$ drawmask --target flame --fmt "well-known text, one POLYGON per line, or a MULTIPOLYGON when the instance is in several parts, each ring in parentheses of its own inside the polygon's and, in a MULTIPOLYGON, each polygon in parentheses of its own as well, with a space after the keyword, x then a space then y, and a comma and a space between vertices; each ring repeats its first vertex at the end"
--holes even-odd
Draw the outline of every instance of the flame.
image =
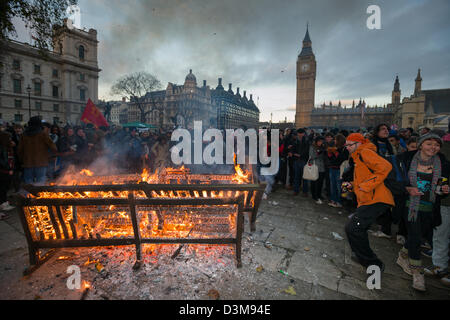
POLYGON ((235 174, 232 180, 237 182, 241 184, 248 183, 249 183, 249 179, 250 173, 248 172, 244 173, 239 164, 237 164, 237 162, 236 158, 237 158, 236 154, 234 154, 234 164, 235 174))
MULTIPOLYGON (((105 205, 103 206, 61 206, 61 212, 65 221, 69 239, 73 237, 72 228, 74 225, 79 238, 104 238, 133 237, 133 228, 128 206, 114 205, 105 205), (77 217, 76 222, 73 217, 77 217)), ((88 169, 73 172, 64 176, 56 185, 66 185, 121 184, 131 181, 135 183, 143 182, 151 184, 190 183, 191 176, 200 177, 200 182, 205 184, 212 183, 207 179, 203 181, 201 175, 191 175, 190 169, 183 166, 179 168, 163 168, 152 173, 145 167, 141 174, 133 175, 103 176, 96 176, 93 180, 94 172, 88 169)), ((157 212, 144 207, 137 207, 139 226, 146 237, 183 237, 188 232, 198 225, 202 226, 208 224, 205 219, 193 218, 190 211, 183 208, 161 209, 157 212), (164 217, 164 221, 159 221, 160 217, 164 217)), ((41 199, 79 199, 96 198, 113 199, 128 198, 129 192, 133 193, 137 198, 182 198, 190 199, 201 198, 227 198, 239 196, 242 192, 236 191, 178 190, 151 190, 148 195, 143 189, 134 191, 90 191, 68 192, 39 192, 37 196, 29 195, 29 197, 41 199)), ((27 207, 36 240, 43 240, 56 239, 56 233, 53 227, 48 208, 44 206, 27 207)), ((224 178, 225 183, 240 184, 249 183, 251 174, 243 170, 236 162, 236 154, 234 154, 234 167, 235 173, 224 178)), ((229 219, 230 230, 234 230, 236 224, 231 213, 229 219)), ((59 226, 61 238, 65 239, 61 224, 59 226)), ((84 265, 97 262, 89 260, 84 265)), ((197 182, 197 178, 191 178, 197 182)), ((243 194, 248 195, 247 190, 243 194)))
POLYGON ((93 172, 87 169, 82 169, 80 172, 81 175, 93 176, 94 174, 93 172))

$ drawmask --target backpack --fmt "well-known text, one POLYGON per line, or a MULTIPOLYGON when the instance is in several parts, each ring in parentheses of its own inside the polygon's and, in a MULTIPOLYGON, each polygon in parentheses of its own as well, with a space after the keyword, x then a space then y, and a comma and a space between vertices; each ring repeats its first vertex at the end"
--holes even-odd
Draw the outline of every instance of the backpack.
MULTIPOLYGON (((402 162, 397 159, 396 155, 390 155, 382 158, 388 161, 392 166, 392 168, 388 175, 384 181, 385 186, 389 189, 394 197, 398 196, 402 196, 407 194, 406 186, 408 185, 408 179, 406 171, 404 166, 402 162)), ((364 162, 360 154, 359 156, 361 161, 364 162)), ((369 168, 368 168, 371 173, 375 172, 369 168)))

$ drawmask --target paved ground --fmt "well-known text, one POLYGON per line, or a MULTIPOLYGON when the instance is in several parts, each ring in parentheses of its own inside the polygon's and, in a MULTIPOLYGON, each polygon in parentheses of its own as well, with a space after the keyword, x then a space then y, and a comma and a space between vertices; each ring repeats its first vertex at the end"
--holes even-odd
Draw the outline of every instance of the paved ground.
MULTIPOLYGON (((28 263, 27 246, 17 214, 11 211, 11 218, 0 223, 0 299, 80 299, 83 290, 68 290, 66 284, 68 275, 67 267, 74 264, 80 266, 82 279, 93 284, 85 299, 295 299, 450 299, 450 290, 442 285, 437 279, 427 278, 427 293, 418 293, 411 288, 411 279, 395 263, 399 247, 393 240, 370 238, 373 249, 386 264, 380 290, 367 290, 365 270, 350 260, 350 251, 344 232, 344 225, 348 219, 346 211, 315 204, 310 198, 293 197, 289 191, 280 188, 261 204, 257 221, 257 231, 250 234, 247 223, 243 241, 242 269, 235 268, 234 249, 227 247, 217 250, 211 246, 200 247, 186 246, 176 259, 169 258, 178 246, 156 246, 144 248, 144 266, 136 271, 132 271, 134 249, 130 247, 93 249, 88 248, 72 249, 61 249, 47 262, 28 277, 23 277, 22 272, 28 263), (85 264, 88 259, 100 261, 106 270, 99 273, 94 264, 85 264), (333 231, 345 239, 341 240, 334 239, 333 231)), ((424 258, 425 264, 430 264, 430 259, 424 258)))

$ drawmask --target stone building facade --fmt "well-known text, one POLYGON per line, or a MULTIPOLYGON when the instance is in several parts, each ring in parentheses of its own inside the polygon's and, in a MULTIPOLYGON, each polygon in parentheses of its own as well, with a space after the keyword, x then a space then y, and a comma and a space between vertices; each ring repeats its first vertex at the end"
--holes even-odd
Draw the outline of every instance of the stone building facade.
POLYGON ((100 71, 97 58, 97 31, 93 29, 86 31, 78 29, 68 29, 66 20, 64 26, 55 29, 53 40, 53 50, 43 52, 28 44, 10 40, 4 42, 6 49, 4 55, 0 57, 0 118, 5 121, 17 123, 26 123, 30 116, 40 115, 46 122, 79 124, 82 113, 89 97, 96 104, 98 100, 98 80, 100 71))
POLYGON ((394 123, 399 127, 410 127, 416 130, 418 130, 424 127, 428 127, 431 129, 440 129, 447 130, 450 116, 450 88, 446 89, 422 90, 422 82, 421 71, 419 68, 415 81, 415 89, 413 94, 408 97, 404 97, 401 103, 395 107, 394 123))
MULTIPOLYGON (((206 80, 203 80, 203 85, 199 87, 195 76, 190 69, 183 85, 179 85, 169 82, 165 90, 149 92, 142 98, 146 114, 146 123, 154 125, 165 129, 169 129, 178 126, 186 128, 193 128, 193 121, 202 121, 203 128, 210 128, 208 127, 223 129, 244 127, 249 128, 251 127, 256 128, 259 121, 259 110, 254 103, 251 94, 248 100, 245 90, 243 96, 240 95, 238 87, 236 95, 229 84, 229 91, 225 91, 222 85, 222 80, 220 77, 218 86, 213 90, 207 85, 206 80)), ((132 101, 128 104, 128 122, 141 121, 140 114, 141 114, 137 104, 132 101)))
POLYGON ((237 86, 236 95, 233 91, 231 82, 227 91, 225 91, 222 85, 222 78, 218 78, 218 85, 212 93, 213 104, 217 111, 217 129, 254 128, 258 128, 260 111, 253 101, 252 94, 247 99, 246 91, 243 91, 243 96, 240 95, 240 88, 237 86))
POLYGON ((354 101, 352 107, 342 107, 339 103, 336 107, 330 102, 329 106, 324 104, 320 107, 314 108, 311 113, 311 128, 325 128, 336 127, 349 130, 363 128, 372 128, 381 123, 391 124, 393 116, 393 108, 390 106, 366 106, 365 101, 360 100, 356 107, 354 101))

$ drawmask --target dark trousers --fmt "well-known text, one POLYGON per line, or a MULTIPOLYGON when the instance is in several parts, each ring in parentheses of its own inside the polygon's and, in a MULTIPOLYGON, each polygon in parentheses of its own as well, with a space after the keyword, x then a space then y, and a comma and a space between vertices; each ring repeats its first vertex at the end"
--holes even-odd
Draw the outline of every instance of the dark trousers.
POLYGON ((322 199, 322 189, 325 176, 325 172, 319 172, 319 176, 318 180, 314 181, 311 181, 311 188, 312 198, 315 200, 322 199))
POLYGON ((376 222, 381 226, 381 230, 384 234, 388 235, 391 235, 391 231, 392 219, 391 209, 389 208, 379 216, 376 220, 376 222))
POLYGON ((404 246, 408 251, 408 255, 410 259, 417 260, 421 260, 421 249, 422 239, 425 239, 432 246, 433 231, 432 222, 432 212, 418 212, 418 215, 416 221, 407 221, 408 210, 405 211, 406 216, 407 238, 404 246))
POLYGON ((287 162, 289 169, 289 184, 290 186, 294 186, 294 175, 295 177, 294 170, 294 159, 292 157, 288 157, 290 158, 287 158, 287 162))
POLYGON ((370 247, 367 231, 372 223, 374 223, 377 217, 387 210, 390 206, 384 203, 376 203, 371 205, 361 206, 357 209, 355 213, 345 227, 345 231, 351 248, 361 264, 366 268, 371 265, 376 265, 381 266, 381 261, 372 250, 370 247))
POLYGON ((306 163, 306 162, 301 160, 298 160, 294 161, 294 192, 299 192, 300 190, 300 186, 302 183, 302 190, 304 194, 308 194, 308 181, 303 179, 303 170, 306 163))
POLYGON ((286 184, 287 172, 287 158, 280 157, 280 164, 278 173, 276 177, 276 182, 280 182, 284 185, 286 184))
POLYGON ((394 224, 398 224, 398 230, 397 235, 400 235, 405 237, 405 239, 407 235, 406 220, 406 216, 404 213, 406 209, 406 201, 408 198, 408 196, 396 196, 395 199, 395 207, 392 208, 392 221, 394 224))
POLYGON ((325 171, 325 181, 324 179, 325 185, 325 193, 328 199, 330 198, 330 183, 329 168, 326 168, 325 171))
POLYGON ((0 173, 0 204, 1 204, 7 201, 7 193, 9 189, 12 180, 12 176, 6 174, 0 173))

